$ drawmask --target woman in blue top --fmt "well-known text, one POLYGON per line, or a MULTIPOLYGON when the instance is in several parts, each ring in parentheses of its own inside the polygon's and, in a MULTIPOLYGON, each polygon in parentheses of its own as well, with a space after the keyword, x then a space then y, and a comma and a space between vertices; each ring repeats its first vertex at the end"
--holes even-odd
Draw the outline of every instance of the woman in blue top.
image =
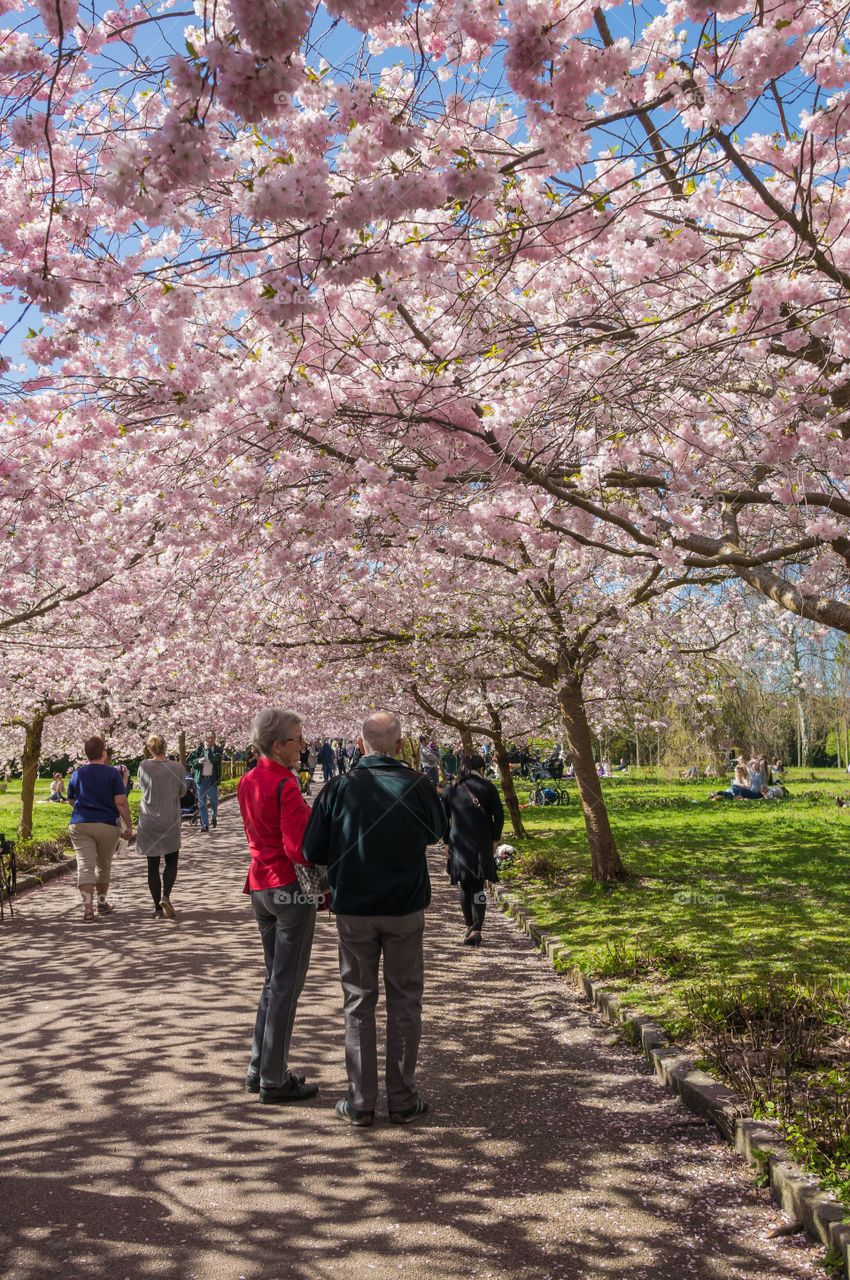
POLYGON ((77 857, 78 885, 83 901, 85 922, 95 920, 93 900, 95 886, 98 894, 98 915, 105 915, 115 910, 107 900, 112 860, 121 835, 119 823, 123 821, 124 834, 128 839, 132 834, 132 822, 123 780, 118 770, 107 764, 107 751, 105 741, 99 736, 92 736, 83 744, 87 763, 75 770, 68 784, 68 799, 74 805, 68 832, 77 857))

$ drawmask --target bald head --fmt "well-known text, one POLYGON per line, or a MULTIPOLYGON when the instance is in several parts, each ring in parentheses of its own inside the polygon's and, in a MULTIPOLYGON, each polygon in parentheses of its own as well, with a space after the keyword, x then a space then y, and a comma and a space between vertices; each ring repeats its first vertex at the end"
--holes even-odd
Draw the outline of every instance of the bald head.
POLYGON ((376 711, 369 715, 363 723, 361 733, 365 754, 372 753, 396 756, 401 743, 401 723, 396 715, 387 711, 376 711))

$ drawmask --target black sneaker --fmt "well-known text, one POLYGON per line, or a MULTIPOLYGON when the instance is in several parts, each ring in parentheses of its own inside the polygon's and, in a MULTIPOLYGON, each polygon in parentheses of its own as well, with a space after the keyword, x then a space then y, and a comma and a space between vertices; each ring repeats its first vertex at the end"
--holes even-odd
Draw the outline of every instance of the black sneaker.
POLYGON ((216 828, 217 826, 217 821, 216 817, 211 819, 211 824, 212 828, 216 828))
POLYGON ((203 833, 204 833, 208 832, 209 828, 206 826, 202 826, 198 829, 203 833))
POLYGON ((259 1098, 261 1103, 279 1105, 302 1102, 316 1096, 318 1092, 318 1085, 308 1085, 294 1077, 290 1078, 284 1086, 268 1088, 260 1085, 259 1098))
POLYGON ((374 1120, 374 1111, 358 1110, 352 1107, 349 1099, 345 1098, 338 1101, 335 1106, 335 1114, 340 1118, 345 1120, 354 1127, 368 1127, 372 1125, 374 1120))
POLYGON ((409 1108, 399 1111, 390 1111, 389 1118, 392 1123, 403 1124, 411 1123, 427 1113, 429 1109, 427 1102, 418 1096, 416 1102, 409 1108))
MULTIPOLYGON (((259 1094, 261 1090, 261 1079, 259 1075, 248 1074, 246 1077, 245 1087, 248 1092, 255 1094, 259 1094)), ((293 1073, 292 1078, 303 1085, 306 1078, 304 1075, 294 1075, 293 1073)))
POLYGON ((154 908, 152 919, 164 919, 164 914, 160 905, 154 908))

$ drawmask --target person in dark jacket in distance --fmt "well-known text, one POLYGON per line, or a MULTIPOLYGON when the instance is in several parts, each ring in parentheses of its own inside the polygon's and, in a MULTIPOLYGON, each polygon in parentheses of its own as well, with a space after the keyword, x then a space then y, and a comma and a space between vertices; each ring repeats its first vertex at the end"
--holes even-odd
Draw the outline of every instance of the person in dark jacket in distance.
POLYGON ((467 930, 464 941, 467 945, 480 946, 486 907, 485 881, 496 882, 498 877, 494 851, 504 827, 504 809, 495 785, 483 776, 485 761, 480 755, 474 754, 463 758, 458 781, 444 788, 442 802, 449 823, 447 871, 453 884, 458 884, 461 907, 467 930))
POLYGON ((325 739, 318 752, 318 763, 322 766, 323 776, 323 780, 326 784, 333 776, 336 759, 336 752, 328 739, 325 739))
POLYGON ((336 1103, 337 1116, 360 1127, 373 1123, 378 1087, 375 1011, 379 992, 379 963, 382 955, 387 1021, 386 1044, 386 1083, 390 1120, 405 1124, 427 1113, 428 1106, 415 1089, 415 1070, 421 1031, 424 913, 432 898, 425 848, 443 838, 447 820, 431 783, 400 760, 402 737, 400 720, 391 712, 378 711, 366 718, 358 744, 363 755, 348 773, 329 782, 316 799, 302 844, 305 858, 327 867, 340 944, 340 971, 344 1000, 346 1066, 349 1083, 348 1096, 336 1103))

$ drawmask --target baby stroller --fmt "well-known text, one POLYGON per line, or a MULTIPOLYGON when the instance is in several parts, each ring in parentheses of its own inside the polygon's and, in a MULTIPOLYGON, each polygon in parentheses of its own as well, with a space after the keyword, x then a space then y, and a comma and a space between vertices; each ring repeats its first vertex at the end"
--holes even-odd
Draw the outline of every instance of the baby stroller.
POLYGON ((534 805, 568 804, 570 801, 569 793, 564 789, 554 786, 538 784, 531 796, 531 800, 534 805))
POLYGON ((544 763, 538 759, 534 759, 530 764, 529 773, 531 780, 538 783, 544 780, 551 780, 557 776, 553 771, 551 761, 544 763))
POLYGON ((196 785, 191 774, 186 776, 186 792, 180 801, 181 817, 181 822, 187 822, 193 827, 197 825, 199 818, 199 809, 196 785))

